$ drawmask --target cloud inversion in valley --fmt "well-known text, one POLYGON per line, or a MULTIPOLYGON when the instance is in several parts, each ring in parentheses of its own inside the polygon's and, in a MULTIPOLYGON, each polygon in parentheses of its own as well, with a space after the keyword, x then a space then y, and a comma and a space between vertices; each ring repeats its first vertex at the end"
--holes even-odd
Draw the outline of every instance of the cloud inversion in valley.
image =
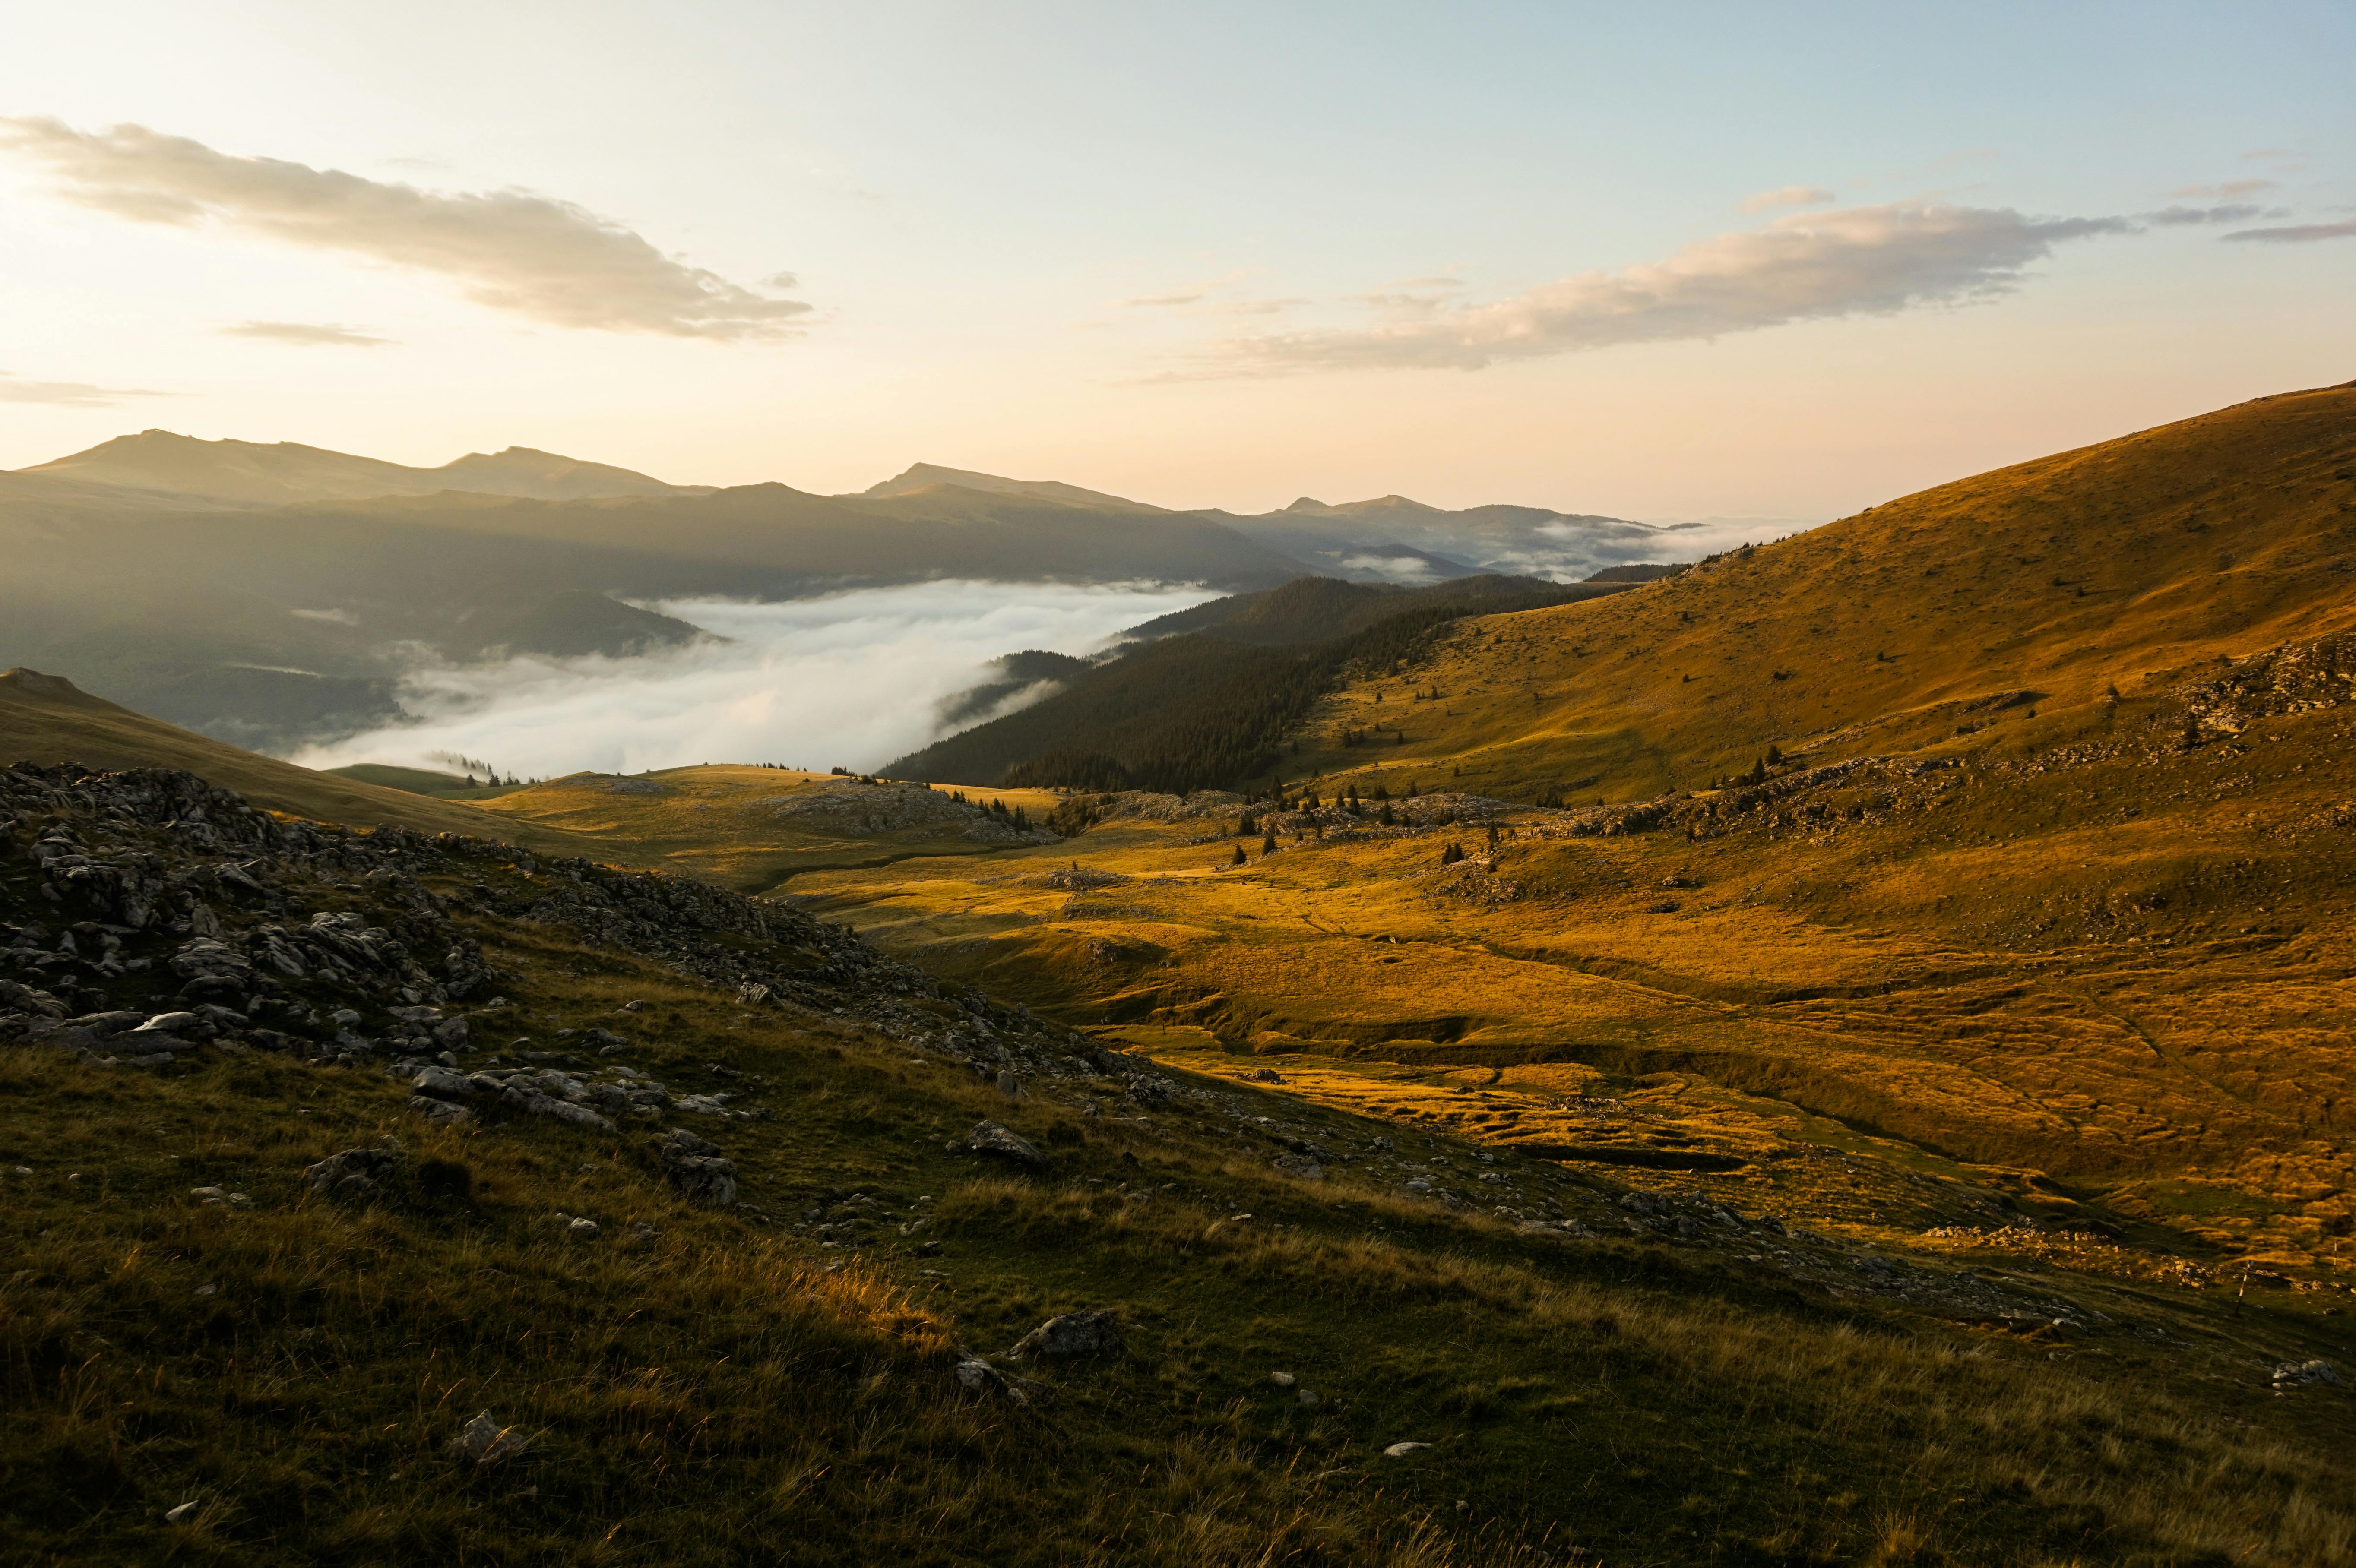
POLYGON ((665 255, 631 229, 571 203, 520 189, 444 194, 273 158, 239 156, 132 123, 87 133, 50 118, 0 119, 0 146, 44 167, 56 178, 58 195, 80 205, 137 221, 186 227, 205 224, 305 248, 340 252, 444 277, 476 304, 560 326, 729 340, 770 339, 789 335, 810 305, 755 290, 665 255))

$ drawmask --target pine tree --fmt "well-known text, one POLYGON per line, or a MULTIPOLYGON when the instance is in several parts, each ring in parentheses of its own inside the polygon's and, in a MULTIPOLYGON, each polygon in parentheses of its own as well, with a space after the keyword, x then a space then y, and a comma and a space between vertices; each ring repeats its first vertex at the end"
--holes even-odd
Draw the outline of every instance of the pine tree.
POLYGON ((1248 859, 1245 848, 1241 843, 1237 843, 1235 847, 1231 864, 1237 866, 1241 866, 1247 863, 1248 859))
POLYGON ((1261 851, 1263 857, 1274 853, 1278 847, 1274 832, 1271 828, 1266 835, 1262 841, 1261 851))

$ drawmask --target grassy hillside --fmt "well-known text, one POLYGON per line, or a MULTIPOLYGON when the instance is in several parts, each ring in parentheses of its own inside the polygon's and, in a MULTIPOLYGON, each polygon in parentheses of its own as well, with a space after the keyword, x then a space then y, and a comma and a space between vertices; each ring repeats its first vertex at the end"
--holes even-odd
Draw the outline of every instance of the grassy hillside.
POLYGON ((1227 597, 1135 627, 1145 645, 1072 675, 1055 693, 1023 709, 958 733, 888 764, 897 776, 1001 780, 1014 786, 1145 787, 1176 790, 1229 786, 1282 767, 1302 721, 1346 669, 1390 665, 1419 649, 1435 627, 1480 609, 1566 603, 1619 591, 1618 586, 1558 585, 1525 579, 1477 577, 1415 591, 1305 578, 1266 592, 1227 597))
POLYGON ((47 764, 71 762, 100 769, 176 768, 201 773, 270 810, 350 826, 395 825, 423 833, 450 832, 504 838, 546 851, 580 853, 593 845, 562 830, 487 815, 474 808, 358 779, 308 770, 194 734, 91 696, 61 677, 20 668, 0 673, 0 767, 21 760, 47 764))
MULTIPOLYGON (((922 861, 798 882, 898 951, 1198 1065, 1298 1058, 1315 1093, 1622 1162, 1759 1165, 1759 1149, 1831 1147, 1969 1182, 2012 1214, 2104 1228, 2144 1266, 2244 1258, 2329 1280, 2356 1264, 2356 1142, 2347 1119, 2356 871, 2345 571, 2356 554, 2356 389, 2279 398, 1940 489, 1603 602, 1464 622, 1408 667, 1347 683, 1309 717, 1298 768, 1323 804, 1269 813, 1238 836, 1242 800, 1107 800, 1101 826, 1052 855, 1080 871, 1069 886, 922 861), (1430 1098, 1458 1072, 1484 1073, 1485 1104, 1430 1098), (1404 745, 1344 748, 1329 739, 1379 721, 1404 745), (1392 1098, 1399 1072, 1426 1097, 1392 1098)), ((1886 1244, 1919 1244, 1929 1221, 1881 1203, 1880 1179, 1823 1196, 1886 1244)))
MULTIPOLYGON (((246 817, 189 779, 79 780, 0 774, 0 929, 12 964, 69 915, 133 912, 90 878, 63 912, 38 893, 37 839, 70 833, 95 865, 142 868, 179 888, 109 953, 27 970, 39 982, 134 1017, 185 1007, 194 968, 216 1011, 169 1013, 135 1045, 113 1015, 60 1023, 36 985, 0 998, 0 1232, 17 1264, 0 1284, 0 1526, 18 1561, 726 1563, 1318 1564, 2333 1563, 2348 1552, 2351 1411, 2342 1390, 2268 1374, 2339 1350, 2346 1336, 2313 1292, 2230 1292, 2025 1261, 1894 1259, 1831 1233, 1783 1193, 1711 1176, 1650 1186, 1300 1101, 1291 1087, 1163 1072, 874 955, 782 907, 482 844, 287 829, 246 817), (173 921, 209 899, 218 953, 298 953, 241 979, 170 959, 201 945, 173 921), (1054 1315, 1107 1313, 1119 1341, 1084 1355, 1010 1352, 1054 1315), (1033 1151, 1012 1162, 974 1149, 978 1124, 1004 1125, 1033 1151), (730 1191, 668 1156, 685 1141, 727 1162, 730 1191), (203 880, 225 847, 245 880, 203 880)), ((1916 1200, 1953 1210, 1965 1195, 1925 1180, 1916 1200)))
POLYGON ((969 790, 974 805, 953 804, 950 786, 870 783, 831 775, 744 765, 712 765, 621 777, 582 773, 485 799, 484 808, 519 824, 562 831, 632 864, 661 868, 747 892, 768 892, 799 873, 820 869, 882 866, 912 856, 975 855, 1016 845, 1055 841, 1049 833, 1024 838, 982 812, 980 802, 1000 799, 1010 814, 1020 805, 1030 821, 1044 822, 1058 799, 1040 791, 969 790))

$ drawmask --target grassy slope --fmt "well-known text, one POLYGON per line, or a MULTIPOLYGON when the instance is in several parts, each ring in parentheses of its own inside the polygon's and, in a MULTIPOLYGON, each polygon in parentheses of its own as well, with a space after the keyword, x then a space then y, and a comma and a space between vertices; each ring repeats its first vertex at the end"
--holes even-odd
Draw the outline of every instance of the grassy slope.
MULTIPOLYGON (((423 1128, 383 1076, 256 1055, 203 1055, 159 1078, 0 1049, 0 1230, 17 1263, 0 1290, 0 1509, 18 1562, 721 1563, 756 1561, 974 1563, 2322 1563, 2346 1560, 2349 1406, 2330 1392, 2268 1394, 2252 1364, 2333 1349, 2315 1297, 2278 1294, 2250 1306, 2145 1281, 2089 1279, 2029 1262, 1996 1278, 2107 1321, 2090 1338, 1961 1326, 1706 1246, 1527 1237, 1505 1211, 1568 1213, 1615 1226, 1617 1189, 1514 1157, 1484 1167, 1454 1137, 1403 1133, 1396 1157, 1371 1144, 1384 1125, 1248 1089, 1260 1121, 1187 1100, 1148 1115, 1082 1082, 1010 1105, 973 1073, 840 1019, 742 1010, 729 997, 551 927, 479 915, 468 922, 502 973, 516 1030, 613 1026, 633 1039, 625 1060, 681 1088, 720 1087, 716 1061, 780 1115, 719 1129, 745 1182, 738 1211, 683 1207, 633 1144, 527 1118, 455 1132, 423 1128), (1001 1349, 1048 1314, 1098 1305, 1120 1312, 1128 1352, 1039 1371, 1058 1392, 1029 1411, 958 1389, 948 1348, 1001 1349), (463 1200, 398 1183, 365 1209, 305 1194, 304 1164, 385 1135, 472 1174, 463 1200), (980 1116, 1000 1117, 1051 1152, 1043 1175, 1010 1178, 941 1146, 980 1116), (480 1473, 453 1466, 440 1446, 479 1408, 532 1438, 524 1457, 480 1473), (1269 1154, 1299 1137, 1355 1156, 1316 1185, 1272 1170, 1269 1154), (1398 1189, 1404 1167, 1481 1195, 1452 1211, 1398 1189), (220 1183, 251 1197, 250 1210, 200 1207, 188 1189, 220 1183), (828 1241, 787 1223, 809 1204, 841 1223, 828 1241), (596 1219, 598 1239, 568 1239, 564 1215, 596 1219)), ((529 902, 540 893, 511 867, 439 884, 460 905, 529 902)))
POLYGON ((0 764, 23 759, 46 763, 74 762, 107 771, 149 766, 186 769, 241 793, 268 809, 324 821, 357 826, 392 824, 428 834, 440 832, 507 838, 546 852, 582 854, 596 849, 589 841, 527 821, 511 821, 402 789, 295 766, 168 725, 82 692, 62 678, 17 668, 0 675, 0 764))
MULTIPOLYGON (((1416 669, 1339 693, 1311 734, 1403 709, 1409 745, 1304 757, 1335 784, 1633 798, 1749 764, 1772 741, 1813 763, 1864 752, 1899 762, 1726 817, 1612 837, 1569 837, 1566 814, 1522 812, 1500 859, 1442 876, 1437 851, 1465 831, 1301 846, 1244 873, 1211 872, 1230 848, 1188 844, 1218 822, 1117 822, 1055 854, 1134 880, 1082 899, 974 865, 899 867, 806 881, 887 944, 1088 1022, 1156 1030, 1165 1050, 1304 1051, 1347 1066, 1384 1059, 1428 1072, 1554 1063, 1553 1082, 1496 1087, 1497 1111, 1584 1144, 1586 1114, 1555 1109, 1564 1085, 1607 1083, 1642 1112, 1605 1140, 1648 1146, 1680 1136, 1737 1154, 1754 1137, 1875 1142, 1908 1159, 1963 1167, 2009 1202, 2107 1221, 2158 1246, 2241 1249, 2301 1267, 2349 1261, 2356 1152, 2347 1123, 2356 853, 2350 842, 2349 709, 2284 713, 2185 752, 2166 675, 2333 630, 2347 619, 2356 390, 2279 398, 1941 489, 1608 602, 1471 623, 1416 669), (2001 710, 1965 712, 1965 699, 2020 688, 2040 694, 2001 710)), ((1891 1239, 1906 1228, 1844 1201, 1842 1213, 1891 1239)))
MULTIPOLYGON (((626 863, 671 869, 745 892, 766 892, 799 873, 816 869, 883 865, 912 856, 979 854, 990 846, 959 841, 954 826, 920 827, 895 832, 864 834, 814 827, 809 818, 780 818, 772 808, 778 800, 837 782, 827 774, 726 764, 668 770, 623 781, 603 774, 574 774, 485 800, 485 808, 514 819, 578 836, 626 857, 626 863), (637 793, 650 782, 659 793, 637 793)), ((1045 792, 968 787, 969 799, 1002 799, 1010 810, 1022 805, 1035 821, 1053 809, 1056 797, 1045 792)))

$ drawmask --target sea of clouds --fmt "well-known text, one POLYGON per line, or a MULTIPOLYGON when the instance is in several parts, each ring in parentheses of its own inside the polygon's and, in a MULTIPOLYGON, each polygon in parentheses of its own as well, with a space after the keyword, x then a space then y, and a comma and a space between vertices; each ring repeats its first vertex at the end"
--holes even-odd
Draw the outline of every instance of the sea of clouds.
POLYGON ((871 771, 939 737, 941 699, 989 679, 988 660, 1030 647, 1086 656, 1112 644, 1121 630, 1217 596, 1211 589, 1173 584, 1071 585, 960 581, 865 590, 788 602, 671 601, 646 606, 703 628, 716 639, 647 656, 620 659, 519 657, 499 664, 423 668, 405 680, 400 697, 411 720, 300 752, 294 760, 315 768, 366 762, 442 769, 436 752, 480 758, 503 774, 546 778, 581 771, 627 773, 697 763, 761 762, 871 771))

